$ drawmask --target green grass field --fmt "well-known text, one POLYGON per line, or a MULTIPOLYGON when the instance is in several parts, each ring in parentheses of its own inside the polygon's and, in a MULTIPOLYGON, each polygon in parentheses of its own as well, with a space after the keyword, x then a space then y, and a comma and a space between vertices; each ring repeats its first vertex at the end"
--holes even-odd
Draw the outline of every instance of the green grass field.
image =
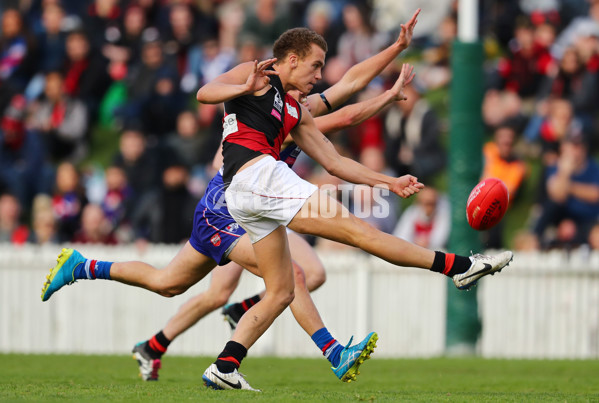
POLYGON ((475 358, 447 358, 415 360, 398 360, 372 359, 365 363, 357 382, 345 384, 335 378, 323 359, 247 358, 242 369, 251 385, 264 390, 260 394, 242 391, 215 391, 206 389, 201 382, 201 374, 214 358, 202 357, 165 357, 159 382, 143 382, 138 378, 136 363, 128 356, 27 355, 0 355, 0 401, 136 401, 151 402, 216 401, 239 402, 254 400, 269 402, 318 401, 332 402, 365 401, 408 401, 433 402, 446 401, 469 402, 524 402, 528 401, 579 402, 599 402, 599 361, 551 361, 487 360, 475 358))

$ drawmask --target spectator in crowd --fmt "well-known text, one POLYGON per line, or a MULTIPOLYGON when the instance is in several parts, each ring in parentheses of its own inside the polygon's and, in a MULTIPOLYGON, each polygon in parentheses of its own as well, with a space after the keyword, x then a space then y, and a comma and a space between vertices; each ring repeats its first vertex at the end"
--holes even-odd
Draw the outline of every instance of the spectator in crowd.
POLYGON ((183 3, 173 3, 168 11, 169 21, 167 29, 163 32, 165 56, 170 59, 172 64, 176 67, 177 72, 179 76, 183 76, 186 70, 190 51, 195 45, 195 44, 208 38, 214 38, 217 33, 217 24, 215 18, 200 14, 199 9, 196 15, 203 21, 195 21, 196 16, 192 12, 191 6, 182 2, 183 3))
POLYGON ((416 200, 413 204, 409 206, 401 216, 393 232, 393 235, 430 249, 443 250, 447 247, 451 225, 451 210, 449 202, 445 196, 441 194, 434 188, 429 186, 425 188, 416 196, 416 200))
POLYGON ((385 141, 385 158, 388 166, 394 170, 397 176, 409 173, 417 177, 424 183, 429 183, 432 177, 444 168, 446 161, 446 154, 441 145, 441 134, 438 116, 421 94, 416 83, 414 83, 403 90, 408 98, 403 101, 394 103, 385 115, 384 127, 385 141))
POLYGON ((57 230, 57 225, 52 206, 52 198, 45 194, 39 194, 34 198, 32 210, 32 216, 31 220, 32 224, 32 231, 27 242, 40 245, 50 243, 57 243, 59 242, 57 230))
POLYGON ((143 100, 141 108, 141 119, 143 131, 149 136, 156 136, 162 143, 167 134, 175 130, 176 126, 176 119, 179 113, 185 108, 187 99, 182 95, 178 85, 178 78, 173 71, 163 70, 157 74, 155 83, 149 97, 143 100))
POLYGON ((171 149, 176 156, 177 161, 190 168, 192 171, 200 167, 200 165, 208 163, 214 154, 214 150, 210 150, 212 153, 207 152, 205 145, 207 140, 206 135, 201 135, 199 131, 198 120, 195 113, 189 110, 180 112, 177 118, 177 122, 176 131, 172 132, 166 140, 166 146, 171 149))
POLYGON ((58 239, 62 242, 70 241, 80 226, 81 213, 87 201, 80 179, 80 174, 76 167, 70 162, 63 162, 57 168, 55 188, 52 203, 54 214, 57 220, 58 230, 58 239))
POLYGON ((327 58, 331 58, 337 56, 337 47, 342 31, 340 26, 336 23, 334 13, 334 8, 330 1, 317 0, 310 3, 307 8, 306 13, 306 21, 308 27, 319 34, 324 38, 328 45, 327 58))
POLYGON ((575 118, 573 107, 571 102, 562 98, 549 98, 548 100, 538 103, 536 115, 532 116, 525 130, 525 139, 530 143, 535 142, 539 142, 541 147, 541 159, 543 167, 549 167, 555 165, 557 159, 560 141, 569 133, 583 130, 582 123, 575 118))
POLYGON ((41 134, 49 154, 53 161, 58 162, 64 160, 79 162, 86 156, 88 148, 87 135, 89 120, 86 106, 79 99, 72 98, 65 93, 65 81, 63 75, 57 71, 52 71, 45 75, 45 97, 40 101, 32 106, 30 126, 41 134))
POLYGON ((577 115, 588 113, 588 111, 595 110, 597 103, 596 89, 599 83, 597 73, 599 66, 593 58, 589 59, 585 65, 581 56, 576 47, 570 47, 565 50, 563 57, 559 62, 558 67, 555 72, 550 72, 545 78, 540 88, 538 97, 541 99, 549 97, 557 97, 567 99, 571 102, 577 115))
POLYGON ((0 122, 0 180, 7 185, 11 193, 18 197, 21 204, 27 211, 35 194, 42 193, 50 194, 54 180, 54 169, 48 161, 47 154, 37 132, 26 129, 25 124, 26 102, 25 97, 19 94, 14 96, 9 107, 5 110, 0 122))
POLYGON ((142 201, 137 207, 133 217, 134 226, 137 236, 155 243, 180 243, 188 239, 193 223, 193 213, 197 200, 191 195, 186 186, 189 174, 186 167, 178 163, 173 162, 164 171, 162 175, 162 182, 160 188, 142 201))
POLYGON ((559 227, 563 220, 569 220, 559 232, 564 235, 561 240, 579 244, 586 240, 591 227, 599 215, 599 166, 588 153, 588 143, 582 132, 574 132, 565 137, 560 144, 560 154, 556 166, 549 169, 546 181, 547 197, 542 206, 542 212, 534 228, 535 233, 544 245, 548 245, 550 241, 545 238, 545 232, 550 226, 559 227))
POLYGON ((112 245, 117 244, 117 240, 114 236, 112 232, 113 229, 101 206, 89 202, 83 209, 81 217, 81 226, 72 239, 71 242, 76 243, 86 243, 112 245))
POLYGON ((591 0, 589 9, 587 15, 580 15, 573 19, 563 31, 559 35, 551 49, 551 53, 555 59, 559 60, 563 58, 567 48, 571 47, 577 40, 580 36, 592 33, 599 33, 599 2, 591 0))
POLYGON ((130 65, 140 59, 141 55, 142 41, 142 35, 147 25, 146 17, 143 8, 136 4, 130 4, 125 11, 123 19, 122 26, 113 29, 113 34, 108 39, 108 43, 103 46, 102 51, 105 56, 110 60, 110 69, 121 69, 119 77, 126 75, 127 70, 130 65))
MULTIPOLYGON (((391 233, 397 220, 398 212, 398 203, 390 191, 367 187, 363 185, 358 185, 354 187, 352 213, 383 232, 391 233)), ((384 156, 380 146, 371 145, 364 148, 360 154, 360 163, 374 171, 389 174, 389 170, 386 166, 384 156)))
POLYGON ((37 62, 35 44, 24 25, 22 17, 18 10, 9 8, 4 11, 1 16, 0 39, 0 112, 1 114, 9 103, 12 96, 18 93, 22 93, 29 80, 34 74, 37 62))
POLYGON ((139 118, 144 104, 151 96, 160 77, 177 77, 176 70, 166 62, 161 43, 157 29, 151 28, 144 31, 143 37, 144 43, 142 47, 141 59, 137 61, 129 70, 125 80, 127 89, 127 103, 120 110, 116 112, 123 120, 124 126, 137 125, 143 125, 139 118))
MULTIPOLYGON (((195 83, 194 92, 198 87, 215 78, 219 75, 229 70, 236 60, 235 48, 221 48, 217 37, 210 37, 205 38, 201 46, 195 46, 190 52, 186 71, 187 79, 195 83), (188 78, 191 73, 192 78, 188 78)), ((185 83, 186 88, 192 89, 190 83, 185 83)), ((187 91, 188 93, 193 91, 187 91)))
POLYGON ((527 172, 527 168, 524 162, 515 152, 515 144, 517 140, 517 133, 513 126, 506 123, 495 129, 493 136, 493 140, 486 143, 483 148, 484 163, 482 179, 491 178, 497 178, 501 180, 506 184, 511 203, 516 198, 526 177, 527 172))
MULTIPOLYGON (((527 174, 527 169, 526 165, 517 155, 514 148, 517 138, 517 134, 515 128, 507 123, 496 128, 492 141, 486 143, 483 148, 484 163, 482 179, 491 178, 497 178, 503 181, 506 185, 508 191, 510 206, 517 197, 525 179, 527 174)), ((503 237, 505 220, 504 219, 485 233, 485 246, 494 249, 499 249, 504 247, 503 237)))
POLYGON ((127 180, 132 192, 131 197, 131 203, 136 206, 148 193, 152 191, 158 186, 160 173, 159 159, 153 149, 149 149, 145 137, 141 131, 133 129, 127 129, 121 135, 119 145, 119 151, 115 157, 113 163, 124 170, 127 180))
POLYGON ((0 242, 8 242, 19 245, 25 243, 29 236, 29 228, 21 222, 22 208, 17 198, 13 195, 9 193, 0 194, 0 242))
POLYGON ((357 3, 348 3, 343 8, 342 16, 344 25, 346 30, 340 37, 337 47, 338 55, 343 58, 346 63, 351 66, 360 62, 375 54, 386 45, 388 39, 387 35, 381 33, 377 33, 370 21, 371 11, 365 4, 357 3))
POLYGON ((428 44, 423 53, 423 65, 418 73, 420 81, 425 85, 427 89, 437 89, 447 86, 451 77, 451 69, 450 64, 452 44, 457 36, 457 17, 452 14, 446 16, 441 22, 435 35, 431 36, 428 44))
POLYGON ((39 63, 38 70, 45 71, 58 70, 63 66, 66 56, 66 33, 62 30, 65 17, 64 9, 58 4, 51 3, 43 7, 42 21, 43 31, 38 34, 36 40, 38 48, 38 53, 39 63))
POLYGON ((546 35, 542 29, 540 35, 535 35, 537 29, 528 18, 522 17, 518 21, 514 34, 514 38, 509 45, 509 56, 500 60, 498 67, 498 73, 502 81, 502 88, 516 93, 522 98, 529 98, 537 95, 542 78, 546 75, 553 64, 553 60, 549 51, 550 44, 544 43, 541 39, 546 40, 546 35))
POLYGON ((129 242, 133 240, 131 224, 131 218, 134 207, 131 203, 132 195, 132 190, 128 183, 126 174, 122 167, 112 165, 105 169, 105 175, 106 193, 101 203, 101 206, 108 221, 113 229, 114 235, 119 242, 129 242))
POLYGON ((90 36, 90 42, 95 49, 100 49, 110 35, 112 30, 118 29, 122 16, 122 10, 119 4, 119 0, 91 0, 83 16, 83 20, 86 31, 90 36))
POLYGON ((110 85, 111 80, 108 70, 108 61, 99 51, 100 48, 93 48, 86 33, 81 30, 76 30, 69 33, 66 40, 66 48, 67 60, 62 70, 64 77, 64 92, 71 97, 79 99, 84 102, 90 115, 90 120, 94 121, 96 116, 96 111, 105 92, 110 85))
POLYGON ((252 35, 257 39, 259 44, 266 52, 270 52, 270 48, 282 32, 289 28, 288 16, 283 3, 276 0, 258 0, 246 10, 246 16, 244 24, 242 28, 241 37, 248 34, 252 35))
MULTIPOLYGON (((258 46, 257 39, 252 35, 246 32, 244 36, 240 38, 240 33, 245 20, 245 12, 242 4, 238 2, 223 2, 218 7, 216 14, 218 22, 218 32, 216 35, 221 49, 241 49, 240 43, 248 40, 254 43, 257 48, 258 46)), ((252 60, 256 60, 259 58, 254 58, 252 60)))

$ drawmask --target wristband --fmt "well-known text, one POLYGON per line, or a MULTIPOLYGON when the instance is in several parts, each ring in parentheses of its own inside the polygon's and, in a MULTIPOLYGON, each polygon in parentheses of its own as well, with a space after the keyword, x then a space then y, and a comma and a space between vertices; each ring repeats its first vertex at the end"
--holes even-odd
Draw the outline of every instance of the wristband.
POLYGON ((324 94, 325 93, 319 93, 320 97, 326 106, 329 112, 333 109, 331 105, 324 94))

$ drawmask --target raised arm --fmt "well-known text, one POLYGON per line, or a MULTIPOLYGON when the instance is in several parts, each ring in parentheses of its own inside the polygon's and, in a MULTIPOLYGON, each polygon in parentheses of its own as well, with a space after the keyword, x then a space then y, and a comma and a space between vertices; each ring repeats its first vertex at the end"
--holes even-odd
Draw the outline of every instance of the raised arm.
MULTIPOLYGON (((383 71, 384 68, 390 63, 404 50, 410 45, 420 9, 418 9, 406 24, 401 24, 401 31, 396 41, 391 45, 377 54, 354 66, 347 71, 340 81, 324 91, 324 95, 333 109, 342 104, 354 94, 366 87, 369 82, 383 71)), ((320 97, 320 94, 313 94, 308 97, 308 101, 311 107, 310 109, 313 116, 319 116, 328 112, 328 108, 320 97)))
POLYGON ((199 102, 207 104, 216 104, 228 101, 243 95, 255 93, 265 88, 270 82, 269 75, 278 75, 278 72, 266 69, 276 61, 276 59, 268 59, 261 62, 256 61, 244 63, 237 66, 227 72, 222 74, 200 88, 197 93, 196 97, 199 102))
POLYGON ((418 182, 416 178, 410 175, 405 175, 399 178, 394 178, 372 170, 355 161, 339 155, 330 141, 318 130, 310 113, 302 106, 303 110, 301 122, 291 133, 295 141, 303 151, 319 163, 331 174, 349 182, 368 185, 372 187, 386 187, 401 197, 406 198, 418 192, 424 185, 418 182))
POLYGON ((319 131, 326 135, 344 128, 358 125, 373 116, 386 106, 393 102, 407 99, 403 90, 412 81, 414 77, 412 65, 404 64, 399 77, 392 88, 373 98, 347 106, 332 113, 314 118, 315 125, 319 131))

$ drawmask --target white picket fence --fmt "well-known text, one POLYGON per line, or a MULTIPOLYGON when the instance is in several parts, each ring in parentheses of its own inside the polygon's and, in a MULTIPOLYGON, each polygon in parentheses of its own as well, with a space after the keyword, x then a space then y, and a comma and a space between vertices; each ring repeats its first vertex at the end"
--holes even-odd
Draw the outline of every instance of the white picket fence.
MULTIPOLYGON (((145 290, 105 280, 81 281, 60 291, 44 304, 40 299, 41 286, 59 251, 58 247, 45 247, 0 245, 0 352, 120 354, 128 353, 135 343, 146 339, 162 328, 183 302, 207 288, 210 279, 205 279, 180 296, 165 298, 145 290)), ((499 275, 483 280, 478 288, 479 308, 483 325, 479 351, 484 357, 599 358, 599 255, 551 253, 547 254, 517 255, 510 267, 499 275)), ((441 276, 423 270, 400 268, 361 253, 343 252, 321 256, 327 270, 327 283, 312 295, 325 323, 334 336, 345 343, 353 333, 359 339, 372 329, 379 333, 377 357, 429 357, 443 355, 445 350, 446 296, 447 280, 441 276)), ((306 356, 317 357, 321 354, 287 310, 250 350, 250 355, 306 356)), ((219 353, 231 332, 219 313, 215 311, 173 342, 169 350, 171 354, 212 356, 219 353)), ((141 260, 162 268, 176 254, 178 247, 153 245, 142 255, 133 247, 92 247, 85 245, 80 250, 84 255, 105 260, 141 260)), ((262 287, 261 279, 246 273, 232 299, 237 300, 256 294, 262 287)))

